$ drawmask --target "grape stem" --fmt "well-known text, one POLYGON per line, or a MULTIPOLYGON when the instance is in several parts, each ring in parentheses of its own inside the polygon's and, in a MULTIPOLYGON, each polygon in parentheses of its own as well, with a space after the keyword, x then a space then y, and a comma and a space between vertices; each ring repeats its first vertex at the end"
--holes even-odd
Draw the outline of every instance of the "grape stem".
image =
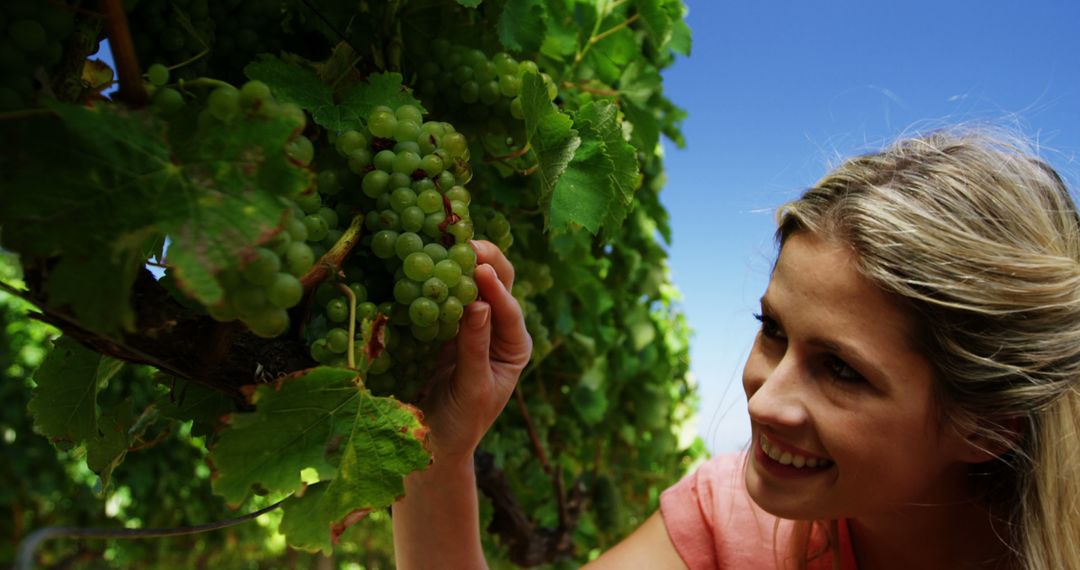
POLYGON ((488 156, 484 158, 484 162, 489 163, 497 161, 500 162, 504 162, 518 158, 527 154, 530 149, 531 151, 531 144, 526 143, 523 147, 505 155, 488 156))
POLYGON ((47 527, 36 530, 28 535, 19 546, 15 566, 15 570, 29 570, 33 568, 35 560, 34 555, 37 548, 44 541, 55 538, 133 539, 169 537, 202 533, 229 527, 251 520, 278 508, 287 498, 251 513, 238 517, 195 526, 171 528, 127 529, 94 528, 80 527, 47 527))
POLYGON ((140 108, 146 105, 148 101, 148 97, 135 51, 122 0, 102 0, 102 7, 105 18, 105 26, 116 65, 120 87, 118 98, 133 107, 140 108))
POLYGON ((363 214, 357 214, 352 220, 349 226, 332 248, 323 255, 301 279, 305 291, 309 291, 321 283, 331 275, 339 271, 344 260, 360 240, 364 218, 363 214))
POLYGON ((356 297, 353 291, 343 283, 339 283, 337 288, 345 294, 349 301, 349 323, 347 353, 347 364, 350 369, 356 369, 354 349, 355 345, 356 307, 356 297))

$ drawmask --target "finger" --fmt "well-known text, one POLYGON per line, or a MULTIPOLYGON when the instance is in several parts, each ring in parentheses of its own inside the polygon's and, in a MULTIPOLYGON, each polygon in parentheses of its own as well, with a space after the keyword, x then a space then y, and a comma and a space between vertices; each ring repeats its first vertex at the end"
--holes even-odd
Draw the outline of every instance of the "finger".
POLYGON ((456 387, 467 398, 484 388, 485 383, 477 379, 486 379, 491 373, 489 358, 492 322, 490 304, 479 300, 466 306, 456 342, 457 358, 455 378, 465 378, 469 380, 456 387))
POLYGON ((532 340, 526 329, 521 306, 506 288, 490 265, 485 264, 477 267, 474 274, 481 298, 491 305, 493 323, 491 353, 492 359, 522 365, 527 363, 531 355, 532 340))
POLYGON ((487 264, 492 266, 508 291, 512 291, 515 274, 514 267, 499 248, 489 241, 479 240, 473 240, 469 242, 477 254, 477 265, 487 264))

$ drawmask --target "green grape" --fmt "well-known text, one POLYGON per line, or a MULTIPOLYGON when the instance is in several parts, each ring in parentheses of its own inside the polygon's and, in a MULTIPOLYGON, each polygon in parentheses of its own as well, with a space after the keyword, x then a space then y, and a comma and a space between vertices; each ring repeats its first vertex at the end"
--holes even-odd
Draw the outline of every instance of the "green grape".
POLYGON ((427 176, 432 177, 437 175, 443 171, 444 167, 443 160, 437 155, 433 154, 429 154, 424 156, 419 165, 419 168, 423 170, 427 176))
POLYGON ((407 258, 413 253, 421 251, 424 245, 423 240, 418 234, 411 232, 404 232, 399 235, 395 244, 395 252, 398 258, 404 261, 407 258))
POLYGON ((293 242, 302 242, 307 240, 308 236, 306 225, 302 222, 302 216, 303 212, 299 212, 298 216, 295 209, 285 223, 285 228, 290 234, 293 242))
POLYGON ((417 251, 408 255, 404 260, 403 269, 405 273, 409 278, 419 282, 425 281, 432 275, 434 268, 434 264, 431 257, 421 251, 417 251))
POLYGON ((373 253, 378 257, 382 259, 388 259, 396 256, 395 247, 399 235, 398 232, 389 230, 380 230, 372 237, 371 248, 373 253))
POLYGON ((504 52, 498 52, 491 58, 496 67, 497 73, 502 74, 511 74, 516 75, 518 70, 518 62, 511 56, 504 52))
POLYGON ((425 297, 419 297, 410 304, 408 313, 412 323, 420 327, 430 327, 436 323, 439 315, 439 308, 437 302, 425 297))
POLYGON ((285 270, 294 276, 301 277, 313 266, 315 260, 314 253, 310 247, 302 241, 292 241, 285 249, 283 257, 285 270))
POLYGON ((259 247, 255 249, 255 253, 254 258, 247 263, 241 270, 241 274, 244 279, 253 285, 264 286, 271 284, 274 281, 275 275, 281 270, 279 257, 272 251, 268 249, 259 247))
POLYGON ((365 175, 372 163, 373 158, 369 149, 360 148, 352 151, 348 156, 348 164, 350 171, 358 175, 365 175))
POLYGON ((368 373, 373 375, 382 374, 389 370, 393 363, 392 358, 388 351, 383 351, 376 359, 371 362, 368 369, 368 373))
POLYGON ((421 326, 414 323, 410 326, 410 330, 415 338, 424 342, 429 342, 436 339, 438 335, 439 329, 438 325, 435 323, 425 326, 421 326))
POLYGON ((499 101, 501 97, 499 82, 492 80, 481 83, 479 87, 479 99, 482 104, 489 106, 493 105, 499 101))
POLYGON ((298 105, 294 103, 284 103, 278 106, 278 111, 280 115, 288 124, 293 125, 297 131, 302 131, 306 125, 306 116, 302 108, 298 105))
POLYGON ((318 242, 323 240, 326 236, 329 229, 325 219, 316 214, 310 214, 304 217, 303 222, 307 230, 309 242, 318 242))
POLYGON ((349 288, 352 292, 352 296, 356 298, 356 303, 361 303, 367 300, 367 287, 365 287, 363 283, 358 282, 354 282, 349 284, 349 288))
POLYGON ((368 122, 368 127, 372 134, 381 138, 392 138, 397 124, 397 120, 394 114, 387 110, 380 109, 373 112, 370 116, 368 122))
POLYGON ((401 279, 396 282, 394 286, 393 294, 395 301, 404 305, 409 305, 423 294, 421 285, 409 279, 401 279))
POLYGON ((411 184, 412 180, 409 174, 399 172, 390 173, 389 184, 389 188, 393 189, 400 188, 407 188, 411 189, 411 184))
POLYGON ((488 236, 497 239, 509 234, 510 230, 510 225, 506 218, 501 214, 497 214, 494 218, 487 223, 487 232, 488 236))
POLYGON ((392 149, 395 154, 408 151, 413 153, 420 154, 419 148, 420 148, 418 143, 414 141, 400 141, 394 145, 393 149, 392 149))
POLYGON ((318 193, 329 196, 337 195, 341 188, 341 184, 337 170, 332 169, 320 171, 317 177, 317 181, 318 193))
POLYGON ((379 170, 373 170, 365 175, 362 184, 363 193, 369 197, 374 198, 386 191, 389 180, 389 176, 385 171, 379 170))
POLYGON ((439 147, 439 139, 434 135, 430 133, 422 131, 417 140, 417 153, 424 155, 430 154, 433 152, 439 147))
POLYGON ((156 91, 154 95, 153 102, 154 109, 161 114, 167 116, 171 115, 179 111, 185 106, 185 102, 180 92, 171 88, 161 88, 156 91))
POLYGON ((369 320, 374 318, 378 312, 377 306, 371 302, 362 302, 357 305, 356 320, 358 322, 362 322, 365 320, 369 320))
POLYGON ((319 210, 322 205, 322 197, 317 191, 309 191, 297 197, 295 200, 296 205, 306 214, 312 214, 319 210))
POLYGON ((471 275, 477 263, 477 258, 475 250, 469 244, 455 244, 449 248, 449 258, 459 265, 463 275, 471 275))
POLYGON ((447 227, 446 231, 455 238, 456 243, 463 243, 467 242, 473 238, 474 231, 473 233, 472 223, 468 220, 463 219, 447 227))
POLYGON ((442 211, 437 211, 426 216, 422 230, 424 234, 431 238, 436 239, 442 235, 441 224, 445 221, 446 217, 442 211))
POLYGON ((270 303, 277 307, 285 309, 291 308, 297 305, 303 297, 303 287, 299 279, 292 274, 279 272, 275 276, 273 282, 267 287, 267 296, 270 303))
POLYGON ((333 328, 327 332, 325 337, 328 350, 336 354, 340 354, 345 353, 348 347, 349 337, 348 332, 342 328, 333 328))
POLYGON ((420 136, 420 125, 416 122, 405 120, 398 120, 397 124, 395 128, 393 138, 396 140, 401 142, 408 141, 414 142, 420 136))
POLYGON ((287 312, 281 308, 268 308, 257 313, 247 318, 245 322, 251 331, 258 336, 264 338, 271 338, 276 337, 286 332, 289 327, 289 317, 287 312))
POLYGON ((215 320, 219 322, 227 322, 232 321, 238 318, 238 313, 234 306, 226 300, 223 300, 216 304, 207 307, 208 314, 215 320))
POLYGON ((444 170, 435 178, 437 188, 449 188, 459 183, 454 173, 449 170, 444 170))
POLYGON ((347 158, 351 156, 354 151, 363 149, 366 150, 368 142, 365 136, 360 132, 353 130, 348 130, 339 135, 334 143, 336 149, 341 156, 347 158))
POLYGON ((395 152, 391 150, 382 150, 374 155, 373 162, 376 169, 389 173, 393 171, 393 167, 396 156, 395 152))
POLYGON ((485 60, 474 66, 474 76, 481 81, 488 81, 495 78, 498 72, 495 63, 485 60))
POLYGON ((529 73, 535 74, 539 74, 539 70, 537 65, 535 62, 528 60, 524 60, 519 63, 518 68, 518 74, 523 75, 529 73))
POLYGON ((440 303, 448 298, 449 293, 449 289, 446 283, 442 280, 436 277, 431 277, 424 282, 421 288, 421 292, 423 296, 433 300, 437 303, 440 303))
POLYGON ((305 166, 310 165, 314 157, 314 147, 311 141, 303 135, 299 136, 285 144, 285 149, 287 156, 305 166))
POLYGON ((418 206, 409 206, 402 211, 400 215, 400 221, 402 229, 409 232, 421 232, 426 217, 423 211, 418 206))
POLYGON ((454 185, 447 190, 445 195, 447 199, 452 202, 457 201, 464 203, 466 206, 470 204, 471 200, 471 194, 462 185, 454 185))
POLYGON ((396 231, 400 229, 400 218, 397 213, 390 209, 380 211, 379 216, 379 228, 384 229, 392 230, 396 231))
MULTIPOLYGON (((315 214, 324 220, 329 228, 336 228, 339 223, 338 214, 333 210, 324 206, 317 209, 315 214)), ((335 238, 334 242, 337 242, 335 238)))
POLYGON ((466 275, 462 275, 458 283, 451 288, 450 294, 459 299, 463 305, 467 305, 475 301, 478 296, 478 291, 477 286, 472 277, 466 275))
POLYGON ((326 304, 325 313, 328 320, 334 323, 341 323, 347 321, 349 314, 349 303, 343 298, 336 298, 331 300, 326 304))
POLYGON ((396 154, 393 164, 393 168, 394 172, 410 175, 421 166, 421 158, 417 153, 409 151, 405 151, 396 154))
POLYGON ((510 110, 513 117, 520 120, 524 119, 524 113, 521 99, 519 94, 519 96, 512 98, 510 110))
POLYGON ((325 338, 318 338, 310 345, 310 353, 313 359, 320 363, 326 363, 333 359, 335 355, 331 352, 327 346, 327 342, 325 338))
POLYGON ((368 231, 375 232, 379 231, 379 212, 374 210, 370 210, 365 216, 364 226, 368 231))
POLYGON ((207 108, 212 115, 219 120, 224 121, 229 121, 239 110, 239 91, 233 87, 229 86, 222 86, 215 89, 209 96, 207 100, 207 108))
POLYGON ((451 200, 451 211, 459 216, 462 220, 466 220, 470 219, 470 214, 469 209, 467 204, 463 202, 455 200, 451 200))
POLYGON ((463 315, 464 307, 460 299, 454 296, 448 296, 440 305, 439 321, 443 323, 458 323, 463 315))
POLYGON ((503 96, 510 98, 517 97, 520 93, 522 82, 521 78, 515 75, 506 74, 499 77, 498 84, 500 92, 503 96))
POLYGON ((467 152, 467 143, 465 137, 459 133, 448 133, 442 139, 442 148, 446 149, 451 158, 463 158, 467 152))
POLYGON ((423 121, 420 109, 411 105, 401 105, 395 111, 395 115, 398 120, 410 121, 419 124, 423 121))
POLYGON ((411 188, 405 187, 398 187, 391 192, 390 199, 390 203, 391 209, 400 214, 405 209, 415 204, 417 200, 417 194, 411 188))
POLYGON ((466 103, 475 103, 479 100, 480 94, 480 87, 478 83, 470 80, 462 84, 460 88, 459 94, 462 100, 466 103))
POLYGON ((436 263, 433 272, 434 277, 439 279, 447 285, 451 287, 457 284, 462 275, 462 270, 460 265, 451 259, 445 259, 436 263))
POLYGON ((442 195, 436 190, 423 190, 417 197, 417 205, 425 214, 429 214, 443 210, 443 202, 442 195))
MULTIPOLYGON (((448 259, 448 250, 440 244, 436 243, 430 243, 425 245, 423 249, 424 253, 428 254, 436 264, 436 269, 439 263, 448 259)), ((437 272, 435 276, 438 276, 437 272)))
POLYGON ((252 80, 245 83, 240 89, 239 100, 240 104, 246 107, 253 107, 273 101, 270 89, 265 83, 257 80, 252 80))
POLYGON ((154 63, 148 69, 146 74, 150 84, 156 87, 160 87, 168 83, 169 75, 169 71, 167 67, 159 63, 154 63))

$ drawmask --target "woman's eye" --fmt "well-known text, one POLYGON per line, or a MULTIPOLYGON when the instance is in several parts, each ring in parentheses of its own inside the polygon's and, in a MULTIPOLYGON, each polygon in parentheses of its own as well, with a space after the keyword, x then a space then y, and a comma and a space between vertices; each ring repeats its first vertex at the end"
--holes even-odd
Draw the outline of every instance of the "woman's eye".
POLYGON ((842 382, 849 383, 859 383, 864 381, 864 377, 838 357, 830 355, 827 359, 827 366, 834 378, 842 382))
POLYGON ((764 337, 769 338, 783 338, 783 336, 776 321, 772 318, 758 313, 756 313, 752 316, 761 323, 761 332, 764 337))

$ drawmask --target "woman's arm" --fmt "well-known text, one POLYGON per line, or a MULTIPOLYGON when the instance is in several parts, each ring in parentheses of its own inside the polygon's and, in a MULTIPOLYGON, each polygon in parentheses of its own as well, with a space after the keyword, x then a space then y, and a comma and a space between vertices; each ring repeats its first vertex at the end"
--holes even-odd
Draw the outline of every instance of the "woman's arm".
POLYGON ((420 405, 430 430, 428 444, 434 460, 428 469, 410 474, 405 481, 406 496, 392 507, 396 561, 398 569, 463 569, 486 568, 480 541, 477 491, 473 463, 473 452, 510 397, 521 372, 531 356, 532 341, 525 329, 521 308, 510 293, 514 276, 513 267, 497 247, 487 241, 472 242, 479 260, 474 275, 481 298, 467 307, 457 339, 447 350, 447 359, 420 405))
POLYGON ((628 568, 645 568, 659 570, 686 570, 687 566, 678 554, 667 532, 661 513, 657 511, 652 515, 628 537, 594 561, 583 567, 588 570, 616 570, 628 568))

